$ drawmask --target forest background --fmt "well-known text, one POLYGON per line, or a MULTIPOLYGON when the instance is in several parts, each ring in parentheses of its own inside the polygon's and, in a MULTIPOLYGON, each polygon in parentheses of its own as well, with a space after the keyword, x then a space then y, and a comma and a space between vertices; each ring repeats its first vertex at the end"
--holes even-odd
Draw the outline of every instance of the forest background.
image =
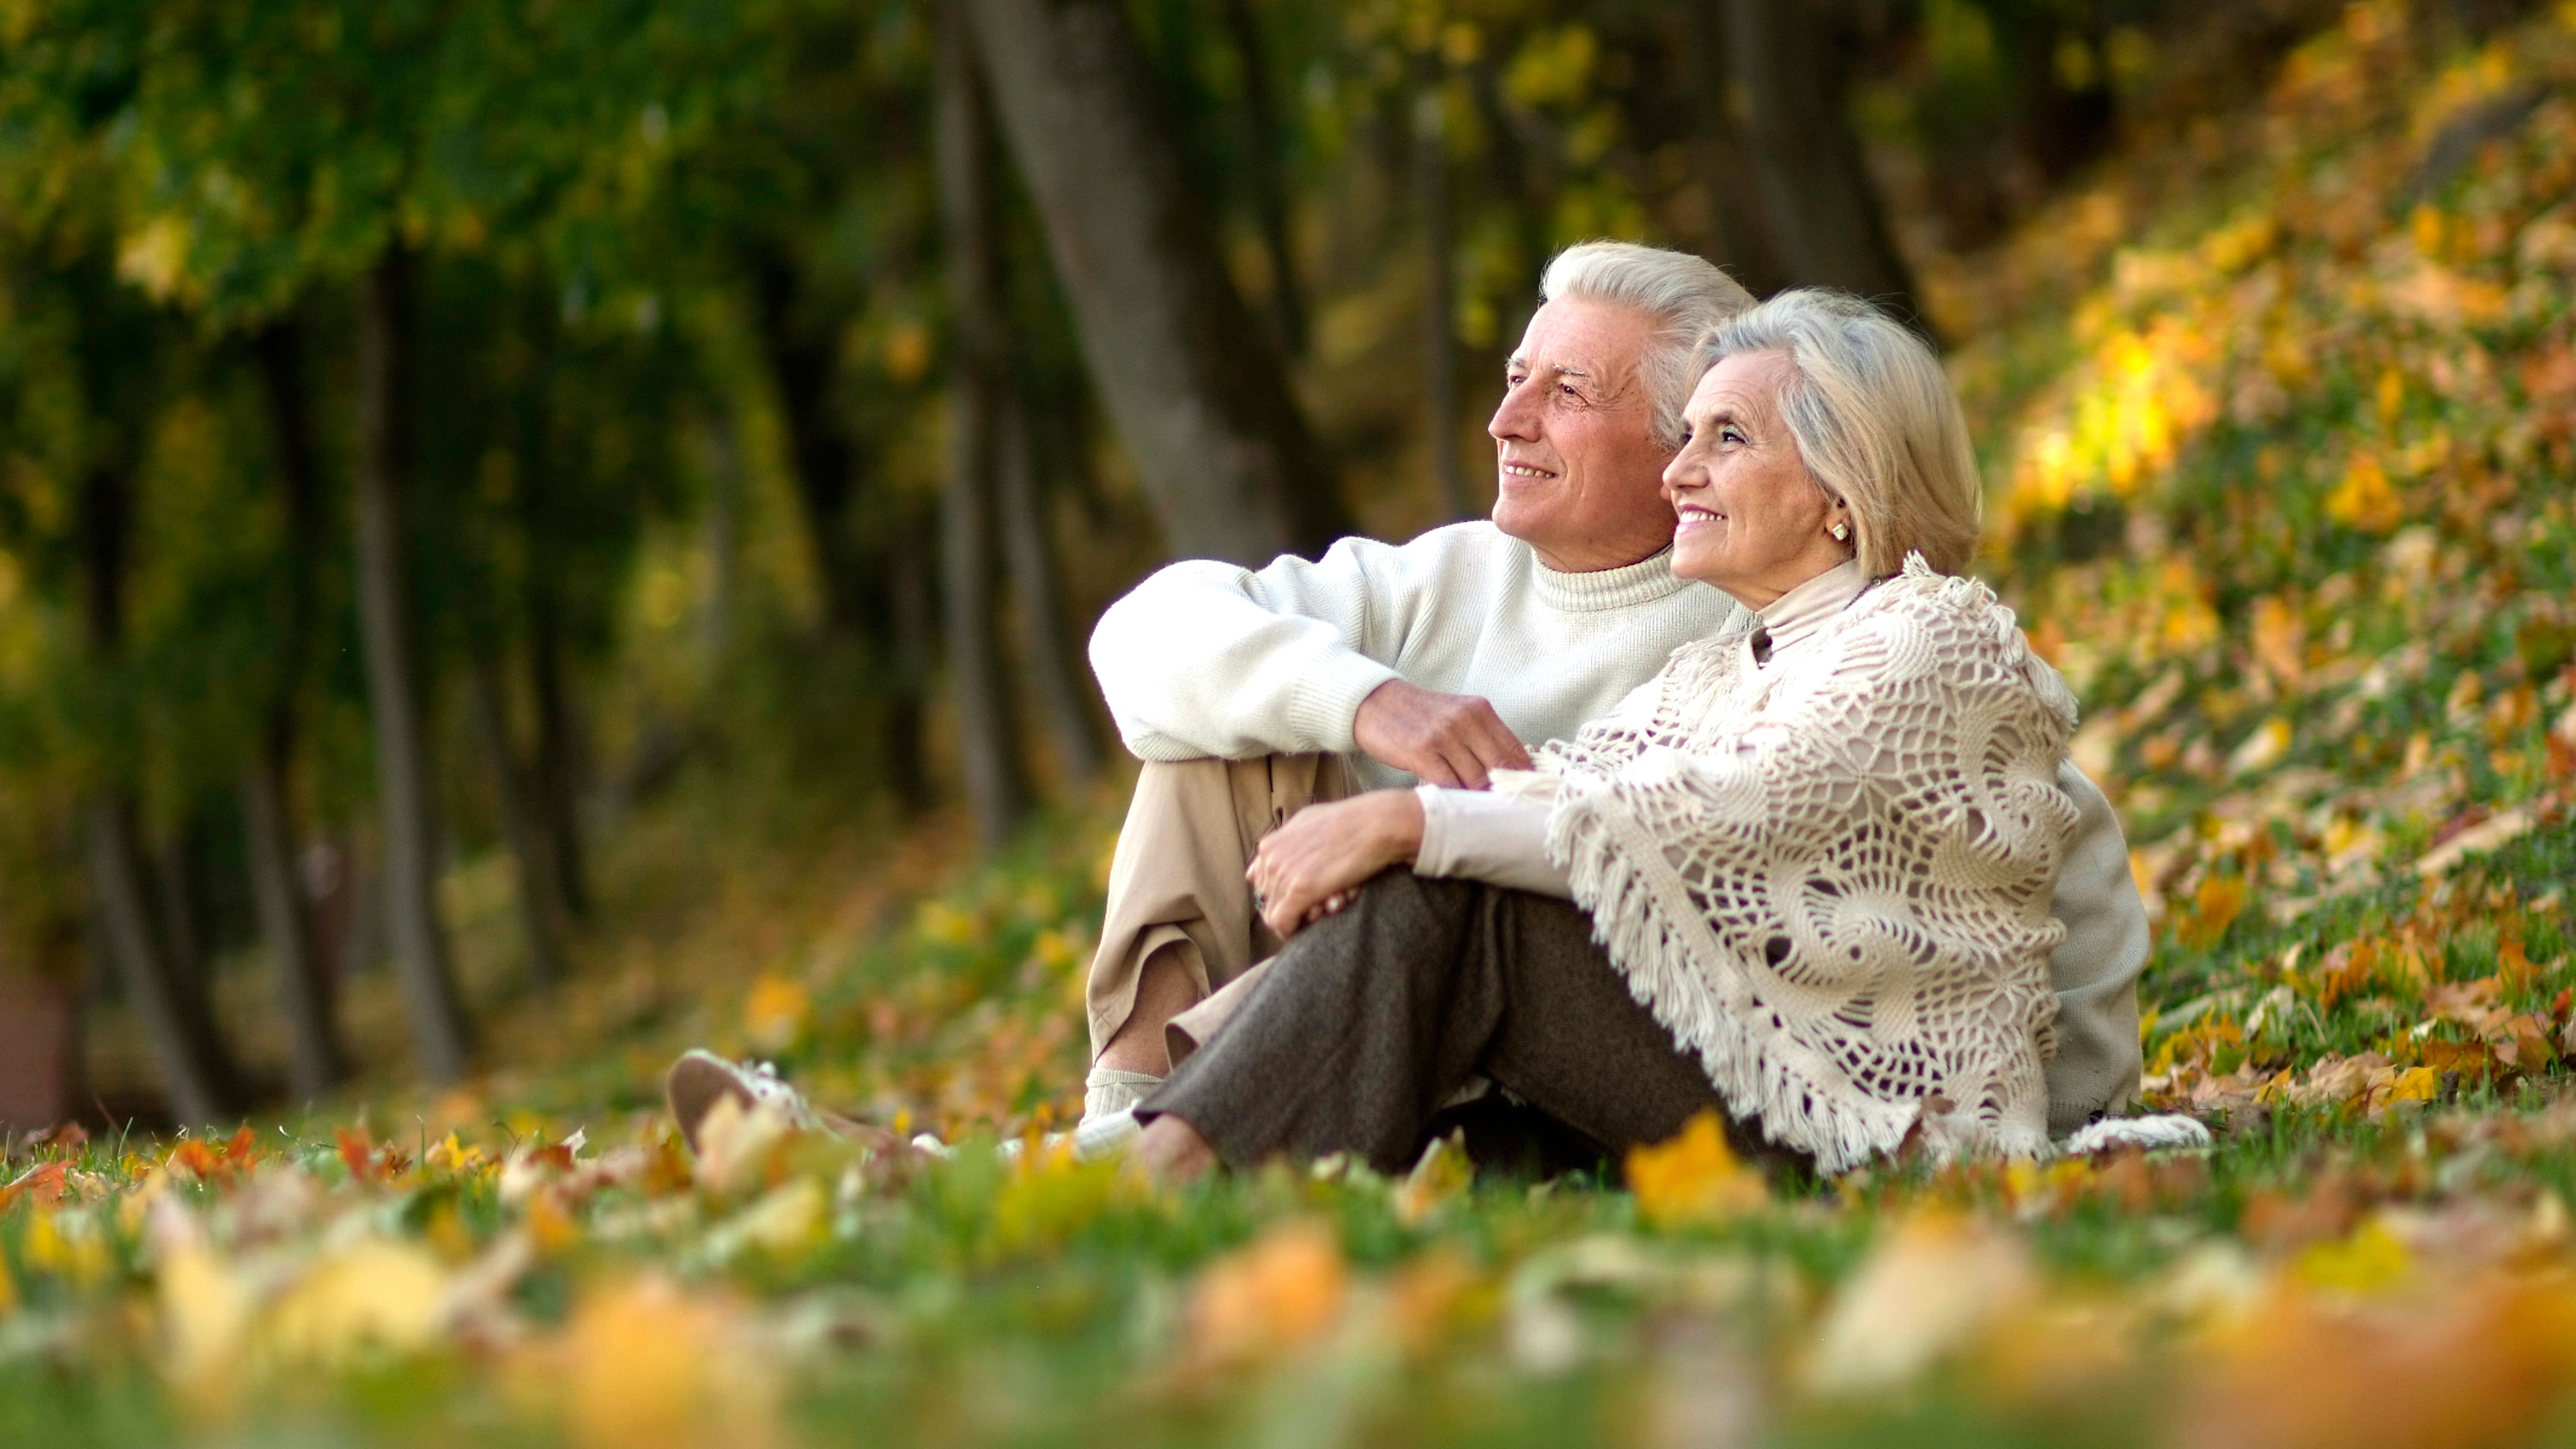
MULTIPOLYGON (((447 1085, 510 1055, 478 1044, 478 1022, 589 969, 636 896, 616 883, 639 819, 680 820, 710 880, 746 851, 784 871, 846 869, 831 842, 884 841, 934 820, 997 850, 1042 802, 1082 802, 1115 751, 1078 649, 1097 608, 1163 559, 1312 550, 1349 528, 1392 539, 1482 511, 1491 494, 1483 405, 1553 249, 1593 235, 1649 239, 1702 251, 1759 292, 1814 281, 1877 297, 1952 341, 1978 325, 1940 290, 1953 258, 1990 245, 2116 135, 2258 75, 2323 7, 2037 1, 1639 5, 1185 3, 299 4, 13 7, 0 37, 0 777, 0 993, 7 1120, 208 1122, 257 1102, 311 1101, 365 1062, 378 1076, 447 1085)), ((740 958, 696 962, 700 982, 740 977, 740 958)))
POLYGON ((1741 0, 1301 4, 1278 0, 0 2, 0 1445, 488 1443, 611 1446, 1032 1443, 2510 1445, 2576 1441, 2576 819, 2576 7, 2487 0, 1741 0), (1353 529, 1394 539, 1486 506, 1492 456, 1478 429, 1549 252, 1599 234, 1696 248, 1759 290, 1818 280, 1876 296, 1940 340, 1988 473, 1986 576, 2083 704, 2072 753, 2120 809, 2155 938, 2141 992, 2148 1106, 2206 1122, 2214 1147, 1765 1180, 1704 1123, 1601 1172, 1541 1183, 1472 1172, 1444 1142, 1406 1176, 1276 1166, 1165 1192, 1043 1145, 1080 1102, 1080 992, 1127 780, 1078 648, 1100 605, 1170 556, 1260 559, 1353 529), (660 1071, 688 1045, 768 1058, 821 1102, 958 1146, 948 1158, 741 1118, 689 1156, 657 1101, 660 1071))

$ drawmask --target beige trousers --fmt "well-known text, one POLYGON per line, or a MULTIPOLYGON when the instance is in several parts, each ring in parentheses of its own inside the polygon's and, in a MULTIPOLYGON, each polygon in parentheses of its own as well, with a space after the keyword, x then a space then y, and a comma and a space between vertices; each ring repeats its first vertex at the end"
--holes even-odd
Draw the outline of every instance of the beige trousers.
POLYGON ((1357 788, 1346 758, 1329 753, 1144 764, 1113 858, 1101 941, 1089 975, 1085 998, 1094 1060, 1130 1018, 1146 959, 1166 949, 1191 979, 1199 1003, 1173 1021, 1165 1034, 1175 1064, 1206 1039, 1256 977, 1256 967, 1281 945, 1256 914, 1245 874, 1260 839, 1306 805, 1345 798, 1357 788))

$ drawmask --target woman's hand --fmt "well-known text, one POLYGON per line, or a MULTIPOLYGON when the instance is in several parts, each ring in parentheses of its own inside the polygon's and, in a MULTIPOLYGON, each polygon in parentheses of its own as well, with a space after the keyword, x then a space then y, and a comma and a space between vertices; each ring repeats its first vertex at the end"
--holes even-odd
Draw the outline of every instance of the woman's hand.
POLYGON ((1246 875, 1262 918, 1283 941, 1305 925, 1342 908, 1359 885, 1391 866, 1412 864, 1420 847, 1425 821, 1420 800, 1411 789, 1384 789, 1304 809, 1260 841, 1246 875))

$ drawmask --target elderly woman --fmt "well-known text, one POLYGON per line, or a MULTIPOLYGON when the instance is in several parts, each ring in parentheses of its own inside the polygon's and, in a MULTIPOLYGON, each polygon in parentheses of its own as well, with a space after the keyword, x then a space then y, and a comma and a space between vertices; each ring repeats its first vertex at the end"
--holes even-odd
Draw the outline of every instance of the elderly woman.
POLYGON ((2079 811, 2057 780, 2076 712, 2071 696, 1986 587, 1961 577, 1976 543, 1979 489, 1963 416, 1935 357, 1914 334, 1860 301, 1801 290, 1746 311, 1714 334, 1663 489, 1678 518, 1673 571, 1719 588, 1755 612, 1748 624, 1686 647, 1617 709, 1484 793, 1389 789, 1306 810, 1263 841, 1250 872, 1266 921, 1290 941, 1242 1007, 1139 1108, 1142 1159, 1166 1175, 1344 1150, 1397 1170, 1415 1155, 1437 1110, 1481 1076, 1610 1151, 1667 1138, 1699 1110, 1720 1109, 1741 1147, 1768 1143, 1835 1173, 1916 1140, 1937 1155, 2048 1150, 2044 1060, 2051 1048, 2052 889, 2079 811))

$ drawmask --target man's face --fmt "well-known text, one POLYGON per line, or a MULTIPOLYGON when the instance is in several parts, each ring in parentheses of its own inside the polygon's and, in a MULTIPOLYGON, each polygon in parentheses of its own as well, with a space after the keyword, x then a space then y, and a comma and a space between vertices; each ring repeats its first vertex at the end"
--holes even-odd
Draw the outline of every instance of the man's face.
POLYGON ((1633 564, 1671 542, 1675 516, 1659 495, 1661 471, 1674 452, 1657 439, 1639 365, 1654 325, 1647 313, 1614 304, 1560 298, 1540 307, 1507 367, 1507 390, 1487 430, 1498 441, 1498 494, 1492 517, 1500 531, 1529 543, 1544 564, 1562 571, 1591 571, 1633 564))

